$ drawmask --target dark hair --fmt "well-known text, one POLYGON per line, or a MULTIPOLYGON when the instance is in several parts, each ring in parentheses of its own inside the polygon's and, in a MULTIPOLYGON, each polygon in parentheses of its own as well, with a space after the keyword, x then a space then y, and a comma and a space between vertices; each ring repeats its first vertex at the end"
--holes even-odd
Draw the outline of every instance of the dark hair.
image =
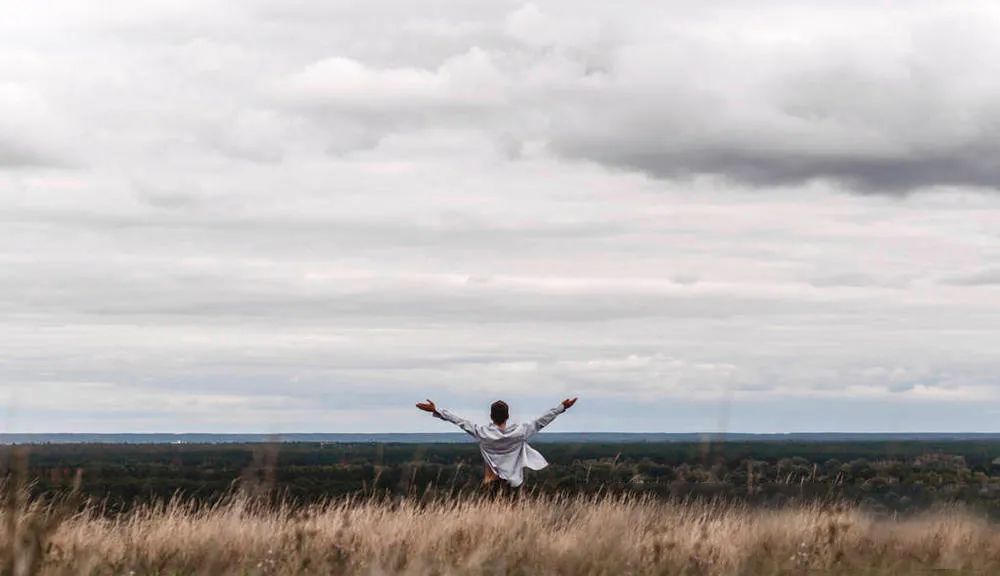
POLYGON ((492 421, 496 424, 501 424, 507 421, 509 417, 509 409, 507 404, 503 400, 498 400, 491 405, 490 413, 492 421))

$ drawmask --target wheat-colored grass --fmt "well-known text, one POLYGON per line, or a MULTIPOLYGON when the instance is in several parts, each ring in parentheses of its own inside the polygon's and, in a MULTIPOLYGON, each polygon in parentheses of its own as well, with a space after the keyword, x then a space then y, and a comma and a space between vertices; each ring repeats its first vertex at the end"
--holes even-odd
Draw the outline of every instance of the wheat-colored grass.
POLYGON ((210 507, 182 501, 144 507, 119 516, 102 515, 94 508, 62 517, 38 503, 22 505, 14 516, 9 506, 1 523, 6 573, 26 574, 532 574, 714 574, 722 575, 779 574, 912 574, 941 569, 963 574, 1000 574, 1000 532, 990 522, 956 510, 903 520, 876 519, 854 508, 811 506, 770 511, 703 503, 675 503, 624 497, 574 498, 542 497, 515 501, 472 498, 388 502, 371 499, 345 500, 307 507, 271 506, 238 497, 210 507))

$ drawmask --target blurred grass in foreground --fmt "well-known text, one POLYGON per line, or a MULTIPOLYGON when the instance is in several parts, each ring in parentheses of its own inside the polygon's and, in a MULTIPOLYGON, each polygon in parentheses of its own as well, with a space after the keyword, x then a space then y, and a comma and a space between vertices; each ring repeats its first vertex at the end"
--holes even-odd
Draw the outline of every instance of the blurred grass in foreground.
POLYGON ((475 495, 453 498, 401 498, 353 497, 302 506, 275 504, 240 491, 211 505, 181 498, 111 514, 95 505, 73 503, 71 497, 46 501, 28 498, 23 487, 8 487, 0 525, 0 552, 4 574, 597 574, 868 574, 913 574, 941 570, 964 574, 1000 574, 1000 532, 995 524, 954 507, 901 520, 873 517, 853 507, 816 505, 767 510, 697 501, 679 502, 631 496, 545 496, 494 500, 475 495))

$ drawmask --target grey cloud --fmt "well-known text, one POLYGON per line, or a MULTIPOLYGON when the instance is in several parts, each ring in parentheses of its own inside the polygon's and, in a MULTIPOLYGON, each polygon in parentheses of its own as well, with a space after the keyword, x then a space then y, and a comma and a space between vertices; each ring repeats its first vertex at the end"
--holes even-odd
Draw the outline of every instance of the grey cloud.
POLYGON ((658 150, 655 144, 644 146, 632 146, 610 138, 561 142, 556 146, 566 154, 624 168, 636 169, 661 178, 688 178, 704 175, 722 176, 735 182, 761 187, 794 185, 815 180, 832 180, 857 192, 895 194, 933 186, 973 186, 1000 190, 1000 137, 973 149, 963 148, 923 153, 918 151, 906 158, 880 158, 859 154, 820 158, 808 153, 799 155, 785 150, 769 153, 763 150, 743 149, 728 149, 723 145, 683 151, 658 150))
MULTIPOLYGON (((199 204, 201 191, 196 183, 190 183, 186 186, 166 187, 155 183, 135 182, 133 186, 140 201, 156 208, 168 210, 182 210, 192 208, 199 204)), ((88 219, 88 214, 84 212, 73 214, 61 213, 51 214, 53 220, 67 223, 74 221, 84 226, 88 219)), ((23 218, 18 218, 17 214, 7 214, 8 221, 33 222, 43 224, 49 220, 44 212, 22 214, 23 218)), ((90 214, 89 219, 92 226, 101 227, 111 224, 110 219, 105 216, 90 214)), ((123 225, 127 218, 118 220, 123 225)), ((5 217, 0 214, 0 220, 5 217)), ((150 224, 148 218, 145 223, 150 224)))
MULTIPOLYGON (((495 250, 499 245, 511 250, 531 248, 541 241, 558 242, 576 242, 597 241, 624 235, 628 231, 622 224, 611 222, 508 224, 458 216, 424 224, 387 218, 343 218, 336 215, 237 215, 179 210, 204 206, 207 202, 197 192, 198 188, 151 188, 140 184, 137 193, 142 202, 161 210, 145 214, 110 214, 84 210, 22 210, 0 211, 0 222, 37 228, 62 227, 94 231, 113 229, 135 235, 136 240, 154 238, 167 243, 180 237, 207 247, 218 248, 227 244, 242 246, 252 242, 263 254, 280 255, 306 248, 313 253, 333 256, 346 249, 369 250, 392 248, 403 250, 438 247, 466 250, 495 250)), ((216 210, 224 213, 225 207, 216 210)))
POLYGON ((944 283, 961 286, 987 286, 1000 285, 1000 268, 990 268, 971 273, 949 276, 944 279, 944 283))
POLYGON ((867 274, 851 274, 828 275, 812 278, 808 280, 809 284, 818 287, 849 287, 853 288, 872 287, 880 287, 900 289, 905 289, 911 280, 907 278, 890 277, 888 278, 875 276, 867 274))
POLYGON ((33 145, 9 139, 9 135, 0 134, 0 169, 5 169, 50 167, 63 167, 67 165, 66 161, 50 153, 42 151, 33 145))
MULTIPOLYGON (((3 53, 4 45, 0 39, 0 170, 7 168, 60 168, 70 166, 71 149, 62 139, 69 135, 59 124, 60 116, 52 111, 50 102, 38 88, 22 81, 7 70, 8 65, 16 71, 23 65, 16 50, 8 60, 3 53)), ((5 31, 0 25, 0 35, 5 31)))
POLYGON ((358 323, 374 325, 406 325, 436 322, 455 324, 565 324, 636 320, 655 322, 683 319, 724 320, 736 318, 765 317, 807 318, 824 311, 846 317, 863 315, 865 308, 854 303, 816 297, 797 299, 777 296, 707 292, 668 283, 659 291, 627 285, 556 290, 543 284, 493 281, 471 284, 433 277, 400 277, 374 275, 365 278, 333 277, 322 281, 302 282, 300 274, 289 277, 258 277, 252 268, 233 267, 204 271, 163 273, 155 262, 140 266, 94 266, 86 273, 64 266, 9 266, 0 276, 4 307, 10 313, 26 308, 55 317, 72 315, 82 321, 147 322, 223 322, 268 321, 299 325, 358 323), (30 283, 13 283, 13 279, 30 279, 30 283))

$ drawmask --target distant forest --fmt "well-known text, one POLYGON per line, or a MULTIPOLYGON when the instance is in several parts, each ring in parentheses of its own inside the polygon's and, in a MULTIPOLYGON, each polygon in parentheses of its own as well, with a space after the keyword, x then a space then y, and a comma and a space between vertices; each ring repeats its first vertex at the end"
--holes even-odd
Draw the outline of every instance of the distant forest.
MULTIPOLYGON (((939 504, 961 503, 994 517, 1000 517, 1000 441, 826 442, 721 442, 717 443, 545 444, 542 450, 551 465, 545 470, 529 473, 524 489, 544 493, 591 494, 600 492, 645 494, 660 498, 704 498, 746 502, 757 506, 774 506, 803 501, 854 502, 875 512, 902 513, 925 510, 939 504)), ((168 499, 178 494, 213 502, 235 490, 306 502, 347 495, 388 496, 476 492, 484 472, 477 446, 470 444, 283 443, 279 444, 58 444, 0 447, 0 458, 6 475, 18 474, 28 479, 36 495, 62 493, 77 484, 84 495, 100 501, 109 510, 119 510, 143 502, 168 499)))

